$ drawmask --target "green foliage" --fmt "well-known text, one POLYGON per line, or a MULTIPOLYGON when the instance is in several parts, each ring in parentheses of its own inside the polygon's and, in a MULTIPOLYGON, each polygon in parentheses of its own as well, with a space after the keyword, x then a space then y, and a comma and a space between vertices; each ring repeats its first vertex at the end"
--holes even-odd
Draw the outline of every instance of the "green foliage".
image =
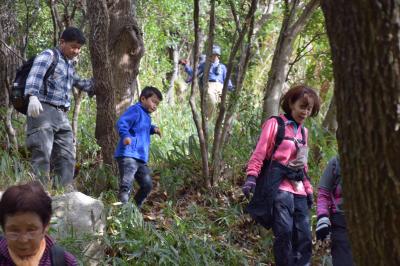
POLYGON ((216 243, 205 236, 201 237, 197 235, 193 235, 187 232, 188 225, 173 212, 170 213, 174 221, 170 229, 158 230, 154 224, 143 222, 143 217, 131 203, 124 206, 110 209, 110 213, 113 217, 112 222, 109 227, 111 234, 108 241, 119 254, 119 258, 113 260, 113 264, 124 265, 186 265, 190 264, 195 265, 216 265, 221 262, 233 265, 239 265, 242 260, 237 251, 226 249, 218 243, 216 243))
POLYGON ((30 166, 28 162, 18 154, 6 150, 0 149, 0 190, 5 188, 12 184, 28 181, 34 179, 30 171, 30 166))
POLYGON ((192 41, 192 24, 191 20, 192 16, 192 1, 184 0, 176 1, 156 0, 142 2, 138 0, 137 5, 137 16, 142 25, 144 36, 144 40, 146 52, 141 62, 141 82, 144 84, 150 84, 154 86, 162 88, 166 78, 165 73, 171 71, 171 64, 168 55, 167 47, 179 47, 192 41))
POLYGON ((295 48, 296 49, 292 59, 296 63, 293 67, 289 77, 290 83, 305 83, 315 87, 320 87, 324 81, 332 81, 333 76, 332 62, 330 56, 330 48, 326 32, 324 26, 324 18, 321 10, 319 8, 312 16, 306 27, 300 34, 296 41, 295 48))

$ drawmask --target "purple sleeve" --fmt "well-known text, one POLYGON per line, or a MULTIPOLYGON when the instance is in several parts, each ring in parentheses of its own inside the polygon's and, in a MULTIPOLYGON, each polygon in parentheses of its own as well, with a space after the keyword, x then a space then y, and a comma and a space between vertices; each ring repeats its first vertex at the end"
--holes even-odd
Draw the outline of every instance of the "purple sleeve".
POLYGON ((66 251, 64 253, 64 257, 66 264, 66 265, 71 266, 78 266, 78 263, 75 257, 70 253, 66 251))
POLYGON ((330 210, 329 212, 330 207, 332 204, 332 199, 330 191, 324 188, 320 187, 318 190, 317 205, 317 217, 324 216, 330 217, 329 216, 330 210))

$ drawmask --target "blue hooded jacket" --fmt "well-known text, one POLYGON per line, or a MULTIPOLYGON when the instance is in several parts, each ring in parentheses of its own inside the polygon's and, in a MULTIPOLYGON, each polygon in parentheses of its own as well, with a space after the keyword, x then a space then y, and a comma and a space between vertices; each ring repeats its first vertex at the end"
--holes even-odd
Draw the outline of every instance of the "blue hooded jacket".
POLYGON ((116 126, 120 137, 115 153, 115 158, 122 157, 129 157, 137 159, 147 164, 149 156, 150 140, 150 135, 154 133, 155 126, 151 124, 151 118, 149 113, 139 102, 127 109, 121 116, 117 122, 116 126), (127 137, 131 137, 131 145, 124 145, 123 140, 127 137))

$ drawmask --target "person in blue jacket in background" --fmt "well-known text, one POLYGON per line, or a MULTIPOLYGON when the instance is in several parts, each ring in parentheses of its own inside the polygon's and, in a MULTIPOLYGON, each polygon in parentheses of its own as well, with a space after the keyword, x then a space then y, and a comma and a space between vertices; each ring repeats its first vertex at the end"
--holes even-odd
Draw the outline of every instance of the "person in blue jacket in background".
POLYGON ((120 182, 118 198, 123 203, 128 202, 131 192, 133 181, 136 180, 140 187, 134 198, 139 209, 150 192, 152 188, 152 180, 147 164, 149 157, 150 139, 150 135, 157 134, 161 137, 161 133, 160 129, 152 124, 150 114, 156 111, 159 104, 162 100, 162 94, 156 87, 147 86, 141 92, 139 102, 128 108, 121 116, 116 124, 118 133, 120 137, 115 153, 115 157, 118 163, 120 182))
MULTIPOLYGON (((208 95, 207 104, 207 110, 206 115, 209 119, 214 112, 218 103, 220 102, 224 82, 226 78, 227 70, 226 66, 220 62, 221 52, 221 48, 217 45, 213 45, 212 54, 210 58, 210 62, 211 64, 209 72, 208 81, 208 86, 207 97, 208 95)), ((206 61, 205 59, 203 62, 199 63, 198 70, 199 85, 202 90, 203 86, 203 78, 206 61)), ((180 64, 184 65, 186 74, 187 72, 191 81, 193 73, 193 69, 188 65, 186 60, 180 60, 180 64)), ((228 81, 228 90, 232 91, 234 88, 232 83, 230 79, 228 81)))

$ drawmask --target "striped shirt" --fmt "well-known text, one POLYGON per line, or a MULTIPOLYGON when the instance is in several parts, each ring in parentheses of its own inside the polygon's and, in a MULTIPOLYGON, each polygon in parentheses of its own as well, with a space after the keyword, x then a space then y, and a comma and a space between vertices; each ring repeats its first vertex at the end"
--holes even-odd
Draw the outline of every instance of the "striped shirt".
POLYGON ((81 79, 77 74, 71 60, 66 59, 60 52, 59 48, 57 48, 58 57, 59 59, 53 75, 50 76, 47 81, 47 95, 45 92, 43 84, 43 79, 46 72, 52 63, 54 54, 52 50, 48 49, 39 54, 35 59, 26 81, 25 96, 30 95, 37 96, 40 102, 45 102, 57 106, 62 106, 68 108, 70 107, 71 93, 73 86, 74 86, 81 90, 91 93, 93 92, 93 81, 81 79))
MULTIPOLYGON (((14 266, 15 264, 12 260, 10 255, 8 251, 7 240, 4 238, 0 238, 0 266, 14 266)), ((42 257, 40 261, 39 266, 52 266, 51 263, 51 249, 55 242, 52 238, 46 235, 45 237, 46 243, 46 247, 42 257)), ((76 259, 73 255, 66 251, 64 253, 64 258, 67 266, 77 266, 78 264, 77 260, 76 259)))

